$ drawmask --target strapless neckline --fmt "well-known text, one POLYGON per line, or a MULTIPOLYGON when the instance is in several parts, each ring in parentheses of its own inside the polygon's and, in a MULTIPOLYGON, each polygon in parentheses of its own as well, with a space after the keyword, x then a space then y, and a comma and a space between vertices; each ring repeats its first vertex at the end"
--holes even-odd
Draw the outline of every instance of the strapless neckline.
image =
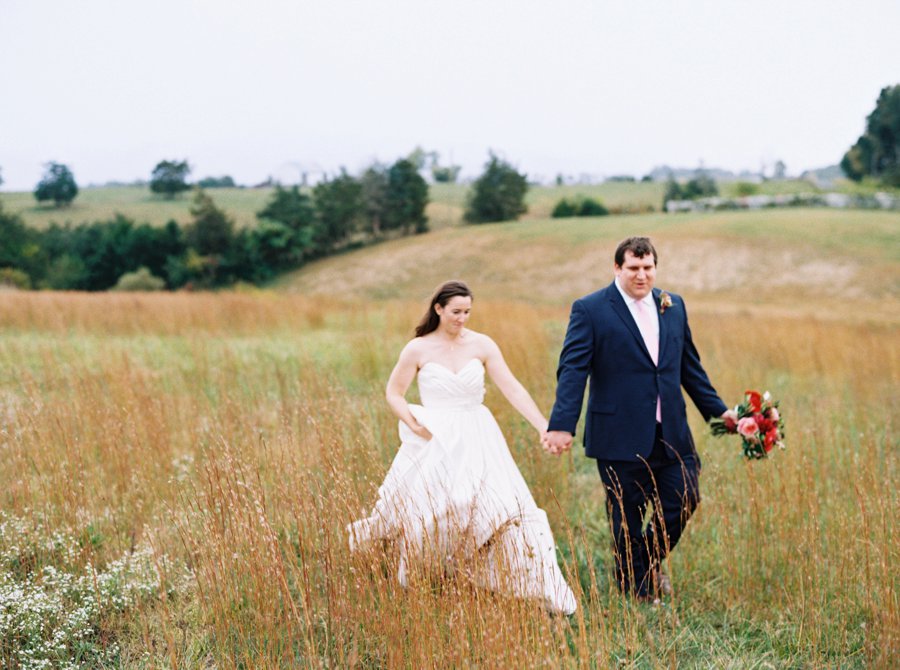
POLYGON ((449 373, 454 376, 458 376, 474 362, 483 363, 479 358, 473 357, 457 371, 454 371, 448 367, 435 361, 428 361, 421 366, 420 371, 425 369, 426 366, 432 365, 449 373))

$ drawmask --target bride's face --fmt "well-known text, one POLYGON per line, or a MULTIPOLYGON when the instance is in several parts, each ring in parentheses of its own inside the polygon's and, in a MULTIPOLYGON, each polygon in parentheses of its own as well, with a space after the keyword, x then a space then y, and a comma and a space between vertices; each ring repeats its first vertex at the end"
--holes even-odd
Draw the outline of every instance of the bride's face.
POLYGON ((453 335, 458 334, 465 325, 469 318, 472 305, 472 301, 471 297, 463 296, 455 296, 448 301, 446 306, 435 305, 435 310, 439 316, 440 320, 440 328, 453 335))

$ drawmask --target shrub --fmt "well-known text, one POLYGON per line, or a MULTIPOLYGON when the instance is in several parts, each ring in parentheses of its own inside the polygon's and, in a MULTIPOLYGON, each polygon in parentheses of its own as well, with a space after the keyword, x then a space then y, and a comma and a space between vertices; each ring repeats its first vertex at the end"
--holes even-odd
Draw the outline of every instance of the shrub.
POLYGON ((140 267, 136 271, 123 274, 112 289, 118 291, 157 291, 165 288, 165 281, 162 279, 153 275, 147 267, 140 267))
POLYGON ((604 216, 610 213, 608 210, 602 203, 595 199, 588 197, 582 199, 578 210, 578 216, 604 216))
POLYGON ((609 210, 600 202, 594 198, 586 197, 581 197, 571 200, 564 198, 559 201, 554 208, 551 214, 552 218, 579 217, 602 216, 609 214, 609 210))
POLYGON ((557 203, 551 213, 552 218, 567 218, 576 216, 577 210, 577 203, 566 198, 562 198, 557 203))
POLYGON ((755 195, 759 192, 759 185, 749 182, 741 182, 743 181, 735 183, 735 191, 737 196, 741 197, 755 195))
POLYGON ((444 166, 435 165, 431 167, 432 176, 435 182, 442 183, 456 183, 461 167, 457 165, 444 166))
POLYGON ((215 177, 210 176, 202 179, 197 182, 197 186, 204 189, 219 188, 232 188, 236 187, 236 184, 232 177, 225 175, 227 176, 215 177))
POLYGON ((27 273, 19 269, 8 267, 4 267, 0 269, 0 287, 6 288, 31 289, 31 280, 27 273))
POLYGON ((174 587, 171 578, 164 582, 157 566, 172 565, 164 555, 155 555, 149 547, 143 546, 105 565, 78 566, 78 560, 85 552, 75 534, 58 530, 49 535, 40 534, 40 525, 0 512, 0 663, 0 667, 29 669, 48 668, 120 667, 120 649, 106 623, 117 616, 176 595, 176 587, 188 588, 186 572, 179 571, 174 587))

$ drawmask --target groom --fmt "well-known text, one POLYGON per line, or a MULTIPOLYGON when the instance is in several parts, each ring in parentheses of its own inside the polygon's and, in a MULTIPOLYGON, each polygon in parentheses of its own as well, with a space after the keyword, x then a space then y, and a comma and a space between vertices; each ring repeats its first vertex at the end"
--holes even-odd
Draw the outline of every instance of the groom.
POLYGON ((709 381, 693 343, 682 298, 654 289, 657 252, 647 237, 630 237, 619 244, 614 257, 615 282, 574 302, 559 363, 557 393, 543 447, 555 455, 571 448, 588 377, 590 382, 584 439, 586 455, 596 460, 607 497, 607 511, 614 540, 616 579, 621 590, 648 601, 672 590, 667 577, 659 571, 662 561, 678 541, 687 520, 700 500, 698 482, 700 463, 687 422, 682 386, 706 421, 715 416, 736 418, 733 410, 728 410, 709 381), (646 509, 654 511, 646 531, 642 530, 646 509))

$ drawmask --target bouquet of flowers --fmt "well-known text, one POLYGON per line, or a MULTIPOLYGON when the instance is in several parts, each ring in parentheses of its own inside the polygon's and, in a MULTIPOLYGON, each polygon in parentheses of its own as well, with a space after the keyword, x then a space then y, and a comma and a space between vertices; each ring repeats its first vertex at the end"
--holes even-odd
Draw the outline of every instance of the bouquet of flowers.
POLYGON ((734 408, 739 420, 716 418, 710 422, 713 435, 741 434, 744 455, 748 459, 764 459, 775 446, 784 449, 784 426, 778 408, 778 401, 773 401, 768 391, 762 394, 756 391, 745 391, 745 401, 734 408))

